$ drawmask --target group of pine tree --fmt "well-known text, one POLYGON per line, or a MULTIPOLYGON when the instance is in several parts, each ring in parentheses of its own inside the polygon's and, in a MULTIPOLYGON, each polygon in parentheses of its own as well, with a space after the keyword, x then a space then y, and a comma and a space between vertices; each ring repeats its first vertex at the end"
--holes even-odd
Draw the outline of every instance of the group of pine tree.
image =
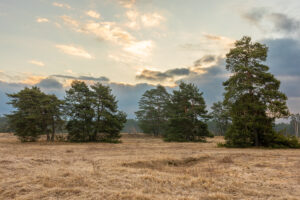
MULTIPOLYGON (((226 68, 232 75, 222 84, 225 88, 224 101, 215 103, 211 108, 212 112, 208 113, 203 95, 195 85, 181 82, 176 90, 170 93, 161 85, 144 93, 139 102, 139 110, 135 113, 141 130, 145 133, 163 137, 165 141, 187 142, 204 141, 206 137, 213 137, 208 130, 208 120, 213 120, 219 133, 225 136, 226 142, 223 146, 230 147, 248 147, 255 146, 300 148, 297 138, 283 135, 274 130, 275 118, 286 118, 290 115, 286 104, 287 96, 279 91, 280 83, 269 71, 269 67, 264 64, 267 58, 268 46, 252 42, 250 37, 244 37, 240 40, 236 41, 235 45, 226 56, 226 68)), ((74 81, 70 89, 66 91, 66 96, 64 100, 60 100, 54 95, 46 95, 38 87, 26 88, 15 94, 7 94, 11 99, 9 103, 16 109, 8 117, 10 126, 22 141, 36 141, 40 135, 46 134, 49 141, 54 141, 55 132, 66 128, 68 135, 67 140, 77 142, 90 142, 94 141, 107 142, 119 142, 120 134, 126 120, 126 114, 118 110, 116 98, 112 95, 110 87, 98 83, 89 86, 79 81, 74 81)))

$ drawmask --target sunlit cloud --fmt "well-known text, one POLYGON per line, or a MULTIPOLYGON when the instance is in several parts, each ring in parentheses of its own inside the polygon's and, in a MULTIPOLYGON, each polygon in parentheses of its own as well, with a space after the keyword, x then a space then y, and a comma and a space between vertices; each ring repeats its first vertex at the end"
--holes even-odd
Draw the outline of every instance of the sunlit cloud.
POLYGON ((90 17, 98 19, 100 18, 100 14, 95 11, 91 10, 90 10, 85 13, 85 14, 90 17))
POLYGON ((50 21, 46 18, 44 18, 38 17, 36 20, 36 22, 41 23, 46 23, 50 21))
POLYGON ((148 13, 150 14, 146 14, 142 15, 141 20, 144 26, 148 27, 152 27, 160 25, 161 22, 165 20, 165 18, 159 14, 157 13, 148 13))
POLYGON ((87 59, 91 59, 94 57, 90 55, 87 51, 82 48, 71 45, 56 45, 55 47, 59 49, 62 52, 66 54, 75 56, 82 57, 87 59))
POLYGON ((64 15, 65 16, 61 16, 61 18, 64 22, 64 23, 74 27, 76 28, 79 27, 79 22, 68 16, 64 15))
POLYGON ((31 60, 29 61, 28 62, 28 63, 38 66, 42 67, 46 65, 43 63, 43 62, 35 60, 31 60))
POLYGON ((144 56, 148 56, 149 55, 151 50, 153 46, 153 42, 149 40, 148 41, 132 42, 134 43, 130 44, 124 48, 125 51, 130 52, 136 55, 144 56))
POLYGON ((131 8, 136 4, 136 0, 119 0, 119 3, 125 8, 131 8))
POLYGON ((21 83, 30 85, 34 85, 38 83, 42 80, 46 78, 46 76, 40 76, 32 75, 28 75, 25 79, 21 81, 21 83))
POLYGON ((53 6, 62 8, 71 9, 71 6, 67 4, 57 3, 58 2, 53 2, 52 6, 53 4, 53 6))

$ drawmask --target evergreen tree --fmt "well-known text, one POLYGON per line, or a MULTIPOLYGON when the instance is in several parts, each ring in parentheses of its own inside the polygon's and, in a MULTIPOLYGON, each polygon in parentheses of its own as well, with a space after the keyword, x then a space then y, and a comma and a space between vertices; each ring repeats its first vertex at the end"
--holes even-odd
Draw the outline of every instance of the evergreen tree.
POLYGON ((216 124, 217 132, 218 135, 220 135, 224 136, 228 127, 229 123, 229 117, 228 112, 224 106, 222 102, 218 102, 214 103, 212 107, 211 106, 212 111, 210 114, 214 123, 216 124))
POLYGON ((162 135, 165 131, 167 123, 167 117, 166 108, 170 100, 170 96, 166 90, 163 86, 159 85, 155 89, 147 90, 143 95, 139 102, 139 109, 140 110, 135 113, 137 118, 139 122, 139 125, 143 132, 148 134, 152 134, 155 136, 162 135))
POLYGON ((93 123, 93 119, 95 115, 93 108, 93 102, 92 93, 88 87, 84 82, 78 81, 73 81, 70 89, 66 91, 65 105, 64 108, 66 116, 67 116, 68 122, 66 127, 69 133, 68 138, 71 141, 77 141, 81 142, 92 141, 94 138, 93 123))
POLYGON ((285 146, 289 143, 289 139, 275 133, 273 129, 274 121, 276 118, 287 117, 289 113, 286 103, 287 97, 279 91, 280 83, 272 74, 268 72, 269 68, 263 63, 266 61, 268 49, 265 45, 258 43, 252 43, 250 37, 244 37, 235 43, 235 48, 231 49, 227 55, 226 64, 226 69, 232 73, 231 77, 222 84, 225 86, 225 96, 224 103, 229 110, 229 114, 232 120, 232 124, 229 128, 226 135, 227 146, 285 146))
MULTIPOLYGON (((13 94, 8 94, 8 97, 12 99, 9 103, 16 109, 9 115, 7 115, 10 125, 13 129, 15 133, 21 141, 35 141, 43 134, 47 134, 47 139, 50 140, 50 136, 49 135, 50 131, 50 127, 55 127, 60 119, 60 114, 59 108, 62 103, 56 96, 52 95, 47 95, 40 90, 38 87, 26 88, 17 93, 13 94)), ((54 136, 55 130, 52 129, 52 141, 54 140, 54 136)))
POLYGON ((122 112, 118 111, 118 108, 116 98, 111 93, 111 89, 107 86, 105 86, 99 83, 95 83, 97 84, 91 86, 92 90, 93 102, 93 107, 95 111, 94 135, 93 140, 108 141, 117 141, 120 137, 120 132, 123 128, 126 121, 126 114, 122 112))
POLYGON ((168 115, 169 119, 168 124, 168 128, 167 132, 164 136, 166 141, 178 141, 182 142, 187 141, 203 141, 206 136, 210 136, 207 126, 206 122, 209 118, 205 102, 202 96, 204 94, 199 92, 198 88, 192 84, 188 84, 181 82, 179 86, 179 90, 174 90, 171 99, 171 101, 168 107, 168 115))

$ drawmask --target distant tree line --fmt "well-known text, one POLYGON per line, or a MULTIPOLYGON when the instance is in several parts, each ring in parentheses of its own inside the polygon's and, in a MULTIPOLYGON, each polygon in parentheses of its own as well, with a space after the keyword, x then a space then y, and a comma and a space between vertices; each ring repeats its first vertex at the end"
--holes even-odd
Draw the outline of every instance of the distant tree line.
MULTIPOLYGON (((283 129, 278 130, 274 123, 276 118, 287 118, 291 116, 286 104, 287 96, 279 91, 280 83, 269 71, 269 67, 265 65, 268 49, 266 45, 252 42, 250 37, 245 36, 240 40, 236 41, 235 45, 226 56, 226 68, 230 73, 230 77, 223 84, 225 91, 223 101, 214 103, 211 108, 212 112, 208 113, 202 92, 193 84, 180 82, 179 86, 170 93, 161 85, 144 93, 139 101, 139 110, 135 113, 141 130, 145 133, 163 137, 164 141, 188 142, 205 141, 207 137, 213 136, 209 129, 214 129, 214 133, 218 135, 225 135, 226 143, 222 146, 231 147, 246 147, 257 146, 280 148, 296 148, 300 147, 298 139, 286 134, 287 130, 283 129)), ((61 101, 54 95, 44 94, 38 87, 26 88, 15 94, 8 94, 10 104, 15 108, 13 112, 7 116, 10 127, 22 141, 35 141, 43 134, 47 135, 47 141, 53 141, 57 131, 66 129, 68 133, 68 140, 74 142, 119 142, 120 132, 124 127, 126 120, 126 114, 118 110, 117 101, 110 88, 99 83, 89 86, 85 82, 74 81, 66 92, 66 97, 61 101)), ((295 136, 298 136, 300 115, 292 115, 291 125, 295 131, 295 136)), ((131 132, 137 131, 134 121, 130 122, 131 132)))

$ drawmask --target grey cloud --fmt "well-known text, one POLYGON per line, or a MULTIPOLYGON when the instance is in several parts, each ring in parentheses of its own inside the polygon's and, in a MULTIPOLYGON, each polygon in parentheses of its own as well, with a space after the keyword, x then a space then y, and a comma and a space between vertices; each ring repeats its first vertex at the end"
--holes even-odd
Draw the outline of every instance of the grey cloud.
POLYGON ((174 69, 168 70, 164 72, 149 70, 143 70, 141 74, 136 76, 137 79, 153 81, 163 81, 169 78, 173 78, 177 76, 186 76, 190 74, 190 70, 187 68, 176 68, 174 69))
POLYGON ((300 22, 299 21, 289 17, 283 14, 279 13, 271 13, 269 16, 271 20, 274 24, 274 26, 275 30, 280 31, 284 31, 289 32, 297 30, 299 30, 300 24, 300 22))
POLYGON ((108 78, 103 76, 99 77, 85 76, 81 76, 75 77, 77 76, 61 75, 53 75, 50 77, 54 77, 68 79, 80 80, 91 81, 99 81, 108 82, 109 80, 108 78))
POLYGON ((247 20, 251 23, 259 27, 259 28, 264 29, 263 25, 261 23, 264 21, 268 21, 272 23, 273 25, 273 31, 279 31, 289 33, 293 33, 293 31, 299 31, 300 25, 300 21, 296 19, 290 17, 285 14, 281 13, 271 13, 267 10, 263 8, 255 8, 246 13, 242 13, 242 17, 247 20))
POLYGON ((217 57, 213 55, 206 55, 201 58, 195 61, 194 64, 195 67, 200 66, 203 64, 205 64, 213 62, 217 60, 217 57))
POLYGON ((250 23, 257 24, 261 21, 266 14, 267 13, 266 9, 262 8, 255 8, 253 9, 248 12, 242 14, 242 17, 250 22, 250 23))
POLYGON ((47 89, 62 89, 63 87, 63 85, 58 81, 54 79, 50 78, 47 78, 42 80, 36 85, 39 87, 47 89))
POLYGON ((269 48, 269 54, 267 64, 270 68, 271 73, 275 74, 276 77, 282 82, 281 87, 282 91, 286 93, 288 97, 300 97, 300 92, 299 88, 300 82, 300 42, 294 39, 284 38, 285 39, 264 40, 263 43, 266 43, 269 48))

